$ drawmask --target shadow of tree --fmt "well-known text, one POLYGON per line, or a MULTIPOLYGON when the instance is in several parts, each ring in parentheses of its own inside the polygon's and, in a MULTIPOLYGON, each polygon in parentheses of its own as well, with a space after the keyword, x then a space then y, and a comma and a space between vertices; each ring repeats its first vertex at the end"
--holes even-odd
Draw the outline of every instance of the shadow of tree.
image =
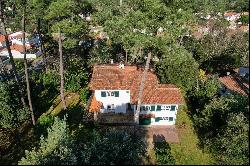
POLYGON ((156 164, 159 165, 175 165, 175 160, 171 153, 171 148, 169 144, 165 141, 165 137, 162 135, 153 135, 154 148, 156 156, 156 162, 157 160, 156 164))

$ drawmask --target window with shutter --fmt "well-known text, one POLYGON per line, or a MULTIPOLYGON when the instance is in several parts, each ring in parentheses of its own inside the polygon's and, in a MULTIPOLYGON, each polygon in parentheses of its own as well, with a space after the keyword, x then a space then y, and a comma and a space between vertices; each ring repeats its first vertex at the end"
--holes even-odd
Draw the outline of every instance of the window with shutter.
POLYGON ((155 111, 155 106, 153 106, 155 105, 151 106, 151 111, 155 111))
POLYGON ((156 111, 161 111, 161 106, 159 105, 157 105, 157 107, 156 111))
POLYGON ((119 97, 119 91, 115 91, 114 94, 115 92, 115 97, 119 97))
POLYGON ((106 92, 104 91, 101 92, 101 97, 106 97, 106 92))
POLYGON ((155 120, 155 122, 160 122, 158 121, 162 120, 162 117, 156 117, 155 120))
POLYGON ((171 111, 175 111, 175 107, 177 106, 171 106, 171 111))

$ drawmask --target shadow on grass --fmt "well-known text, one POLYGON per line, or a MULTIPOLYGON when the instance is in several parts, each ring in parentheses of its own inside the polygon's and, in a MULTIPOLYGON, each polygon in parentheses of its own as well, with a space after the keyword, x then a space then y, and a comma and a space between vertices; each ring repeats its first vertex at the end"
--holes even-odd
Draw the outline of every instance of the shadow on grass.
POLYGON ((165 140, 164 136, 160 135, 154 135, 153 140, 154 138, 154 148, 156 156, 156 162, 157 160, 156 164, 159 165, 175 165, 175 160, 171 153, 171 149, 170 145, 166 142, 163 140, 165 140))

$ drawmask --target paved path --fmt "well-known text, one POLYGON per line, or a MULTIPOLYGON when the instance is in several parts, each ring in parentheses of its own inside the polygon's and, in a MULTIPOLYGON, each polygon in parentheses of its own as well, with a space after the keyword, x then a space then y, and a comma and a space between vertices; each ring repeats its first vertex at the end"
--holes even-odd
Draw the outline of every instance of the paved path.
POLYGON ((179 141, 178 133, 176 128, 174 127, 176 126, 152 126, 150 127, 139 127, 140 134, 143 138, 143 135, 150 143, 155 142, 163 142, 174 143, 178 143, 179 141))

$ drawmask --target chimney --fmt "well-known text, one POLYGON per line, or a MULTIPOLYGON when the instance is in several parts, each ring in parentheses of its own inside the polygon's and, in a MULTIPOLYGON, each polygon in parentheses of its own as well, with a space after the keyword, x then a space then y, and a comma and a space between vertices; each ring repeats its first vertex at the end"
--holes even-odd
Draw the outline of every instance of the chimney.
POLYGON ((110 59, 110 63, 113 64, 113 62, 114 64, 113 59, 110 59))
POLYGON ((230 75, 230 72, 227 72, 227 76, 230 75))

